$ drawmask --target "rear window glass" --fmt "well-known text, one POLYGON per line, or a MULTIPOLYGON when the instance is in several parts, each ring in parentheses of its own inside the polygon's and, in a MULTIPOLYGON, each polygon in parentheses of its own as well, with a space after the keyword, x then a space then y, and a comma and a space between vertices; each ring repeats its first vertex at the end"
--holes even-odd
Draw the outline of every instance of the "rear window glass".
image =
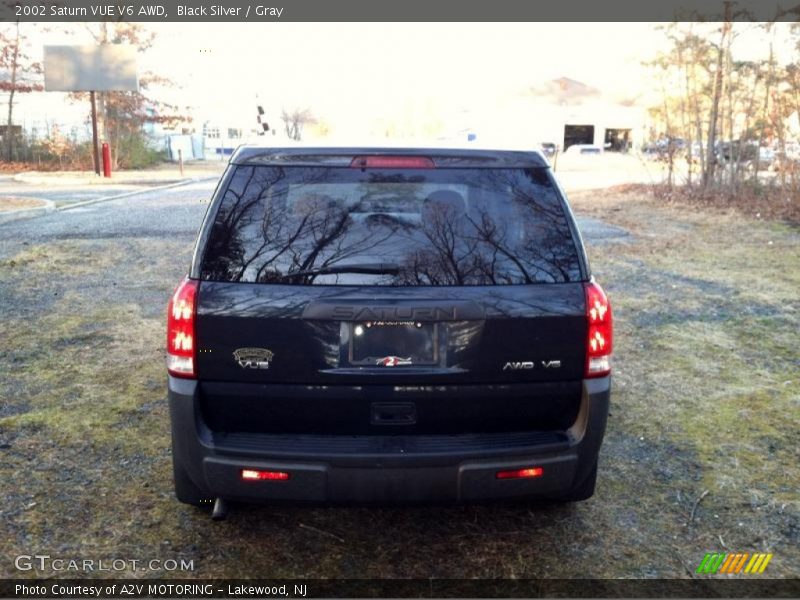
POLYGON ((577 250, 558 195, 544 169, 366 169, 327 167, 238 166, 222 199, 209 236, 200 275, 204 280, 312 285, 465 286, 470 285, 502 285, 578 281, 581 277, 577 250))

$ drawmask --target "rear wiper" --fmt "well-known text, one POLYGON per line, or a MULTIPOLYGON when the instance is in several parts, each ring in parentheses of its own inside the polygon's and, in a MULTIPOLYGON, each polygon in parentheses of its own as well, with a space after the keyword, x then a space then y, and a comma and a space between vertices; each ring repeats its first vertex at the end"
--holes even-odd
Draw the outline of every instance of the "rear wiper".
POLYGON ((364 274, 388 274, 395 275, 399 273, 400 267, 394 263, 355 263, 353 264, 341 265, 335 266, 335 265, 313 269, 290 272, 281 275, 280 279, 290 278, 296 276, 320 275, 325 274, 351 273, 364 274))

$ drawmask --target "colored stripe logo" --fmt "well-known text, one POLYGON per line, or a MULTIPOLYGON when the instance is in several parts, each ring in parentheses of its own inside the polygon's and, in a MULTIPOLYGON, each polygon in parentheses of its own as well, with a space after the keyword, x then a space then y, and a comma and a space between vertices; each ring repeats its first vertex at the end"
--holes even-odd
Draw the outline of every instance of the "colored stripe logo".
POLYGON ((773 553, 706 553, 696 571, 699 574, 759 574, 764 572, 767 566, 773 557, 773 553))

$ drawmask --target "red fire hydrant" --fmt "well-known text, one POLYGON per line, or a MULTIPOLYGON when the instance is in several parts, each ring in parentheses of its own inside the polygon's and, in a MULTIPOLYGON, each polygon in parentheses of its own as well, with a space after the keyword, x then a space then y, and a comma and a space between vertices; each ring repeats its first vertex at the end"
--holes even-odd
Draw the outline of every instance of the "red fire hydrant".
POLYGON ((110 147, 107 142, 102 142, 102 150, 103 172, 104 177, 109 178, 111 177, 111 162, 110 147))

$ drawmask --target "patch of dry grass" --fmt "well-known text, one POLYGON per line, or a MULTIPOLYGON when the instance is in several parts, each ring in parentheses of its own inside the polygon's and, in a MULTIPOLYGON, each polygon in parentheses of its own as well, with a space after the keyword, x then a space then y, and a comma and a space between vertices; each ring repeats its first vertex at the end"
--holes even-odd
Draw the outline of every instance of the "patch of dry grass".
POLYGON ((622 421, 621 430, 633 433, 643 443, 666 447, 683 460, 651 463, 655 472, 663 471, 670 489, 663 494, 679 494, 687 512, 704 489, 710 492, 697 509, 695 521, 684 531, 693 539, 719 550, 755 547, 781 553, 784 573, 797 575, 800 502, 800 454, 793 440, 798 429, 800 345, 800 230, 784 224, 743 218, 740 212, 697 212, 675 204, 664 205, 640 196, 605 192, 576 195, 572 201, 578 213, 601 215, 611 223, 629 228, 639 237, 634 243, 598 248, 592 257, 595 270, 611 296, 616 314, 616 413, 622 421), (671 471, 683 462, 684 474, 671 471))

